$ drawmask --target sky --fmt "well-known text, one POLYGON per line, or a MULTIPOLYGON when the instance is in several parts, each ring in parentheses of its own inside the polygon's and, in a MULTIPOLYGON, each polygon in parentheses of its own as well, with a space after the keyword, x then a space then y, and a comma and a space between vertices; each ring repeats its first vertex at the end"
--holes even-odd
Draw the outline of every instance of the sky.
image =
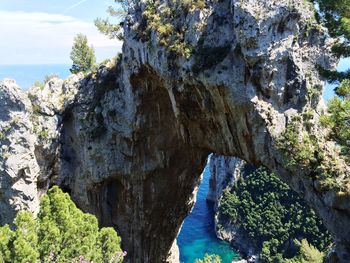
MULTIPOLYGON (((335 84, 327 84, 324 91, 323 96, 326 101, 327 101, 332 98, 335 94, 334 89, 339 85, 335 84)), ((340 60, 338 65, 337 70, 342 71, 347 71, 349 68, 350 62, 350 58, 344 58, 340 60)))
POLYGON ((89 42, 95 49, 97 61, 101 61, 114 56, 121 51, 122 42, 117 40, 110 40, 96 29, 93 22, 96 17, 105 17, 108 6, 113 4, 114 0, 0 0, 0 64, 4 65, 15 64, 71 64, 69 56, 75 34, 82 33, 87 35, 89 42))

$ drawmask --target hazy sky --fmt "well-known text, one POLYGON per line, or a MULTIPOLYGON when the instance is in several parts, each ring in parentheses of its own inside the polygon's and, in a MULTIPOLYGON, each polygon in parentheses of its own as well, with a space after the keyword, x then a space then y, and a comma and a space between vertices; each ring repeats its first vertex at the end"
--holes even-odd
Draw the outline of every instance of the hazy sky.
POLYGON ((88 36, 89 42, 95 49, 98 62, 99 61, 117 54, 121 49, 121 42, 116 40, 110 40, 105 36, 99 33, 95 27, 93 21, 97 17, 105 17, 107 7, 115 2, 112 0, 0 0, 0 64, 62 64, 71 63, 69 56, 74 37, 78 33, 82 33, 88 36))

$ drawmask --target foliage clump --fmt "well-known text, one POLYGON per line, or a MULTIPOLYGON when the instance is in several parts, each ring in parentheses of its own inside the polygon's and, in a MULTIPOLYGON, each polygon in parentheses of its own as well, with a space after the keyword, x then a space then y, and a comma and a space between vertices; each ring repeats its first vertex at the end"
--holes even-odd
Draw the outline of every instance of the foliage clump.
POLYGON ((142 15, 147 25, 146 30, 140 34, 146 35, 151 33, 151 29, 155 31, 159 39, 159 43, 175 54, 183 56, 187 58, 193 53, 193 46, 185 40, 185 33, 190 29, 186 26, 176 22, 179 10, 182 10, 186 13, 191 13, 205 8, 205 0, 179 0, 171 2, 167 6, 160 8, 160 3, 156 0, 149 0, 142 15))
POLYGON ((325 254, 310 244, 308 243, 306 239, 300 240, 302 241, 295 240, 295 244, 298 248, 299 252, 298 253, 294 258, 285 260, 285 263, 322 263, 324 260, 325 254))
POLYGON ((294 249, 293 240, 298 240, 305 239, 318 249, 325 250, 331 243, 331 238, 321 221, 312 210, 307 207, 304 201, 274 174, 268 172, 264 169, 260 168, 254 172, 246 175, 235 184, 232 189, 226 189, 220 202, 219 211, 220 220, 235 225, 241 233, 248 236, 254 243, 255 247, 262 252, 262 256, 263 262, 280 262, 285 258, 291 258, 300 252, 294 249))
POLYGON ((204 258, 202 259, 196 259, 195 263, 220 263, 222 262, 220 257, 219 256, 214 254, 214 255, 205 254, 204 258))
POLYGON ((328 114, 321 116, 321 123, 326 127, 330 129, 330 138, 335 141, 340 145, 342 154, 348 161, 350 157, 350 79, 344 79, 336 89, 335 91, 338 97, 333 97, 328 103, 328 114))
POLYGON ((95 67, 96 58, 95 57, 94 49, 88 45, 88 40, 86 36, 82 34, 79 34, 75 37, 72 49, 70 55, 70 57, 73 62, 72 68, 69 70, 74 74, 81 72, 87 72, 92 71, 95 67))
POLYGON ((107 10, 108 16, 107 18, 96 18, 94 22, 96 27, 99 31, 107 36, 111 39, 116 39, 123 40, 122 26, 122 23, 116 23, 110 22, 110 18, 116 18, 119 20, 123 20, 126 15, 131 1, 127 0, 117 0, 113 1, 117 4, 117 7, 109 6, 107 10))
POLYGON ((334 37, 338 37, 340 36, 349 39, 350 37, 350 0, 314 0, 313 2, 318 3, 321 14, 319 14, 319 18, 324 22, 328 29, 331 36, 334 37))
MULTIPOLYGON (((142 14, 143 20, 140 24, 139 32, 138 33, 142 40, 149 40, 151 32, 154 31, 157 35, 160 45, 166 47, 168 50, 176 55, 180 55, 187 58, 192 54, 194 47, 185 40, 185 34, 190 28, 179 21, 180 13, 184 12, 184 16, 197 10, 201 10, 205 8, 206 2, 205 0, 178 0, 170 1, 165 5, 161 5, 159 0, 148 0, 142 14)), ((139 4, 132 0, 115 0, 117 6, 111 6, 107 9, 108 17, 104 19, 99 18, 95 19, 95 25, 100 32, 112 39, 114 38, 122 40, 123 36, 122 27, 124 19, 130 6, 139 4), (117 18, 117 21, 111 22, 110 18, 117 18)), ((201 24, 193 25, 193 29, 197 31, 201 28, 201 24)))
POLYGON ((279 147, 288 153, 288 166, 301 165, 305 167, 309 166, 316 161, 315 158, 315 147, 317 147, 316 138, 306 131, 304 131, 301 119, 297 115, 288 125, 286 131, 282 135, 279 142, 279 147))
MULTIPOLYGON (((331 131, 329 138, 337 142, 341 147, 342 156, 349 160, 350 146, 350 73, 350 69, 344 72, 333 70, 326 70, 320 67, 320 72, 330 83, 339 84, 335 91, 338 96, 330 100, 328 104, 328 112, 329 114, 322 117, 322 122, 324 126, 328 127, 331 131)), ((338 39, 338 41, 332 48, 333 53, 339 57, 350 57, 350 0, 344 0, 340 1, 336 0, 313 0, 318 4, 319 8, 318 18, 328 29, 330 36, 338 39)))
POLYGON ((314 111, 309 111, 312 109, 306 107, 306 111, 301 114, 301 116, 297 115, 292 117, 285 130, 278 139, 277 144, 278 148, 283 152, 286 161, 285 165, 292 171, 297 171, 303 173, 312 179, 317 181, 319 186, 319 190, 328 190, 332 189, 338 191, 343 190, 347 191, 347 186, 338 178, 342 178, 344 173, 346 172, 343 161, 339 156, 338 148, 334 147, 330 147, 325 140, 324 135, 320 135, 316 136, 312 128, 315 128, 314 111))
POLYGON ((59 263, 68 262, 87 262, 91 261, 98 262, 122 262, 123 254, 120 247, 121 240, 113 228, 105 228, 99 229, 96 217, 90 214, 84 213, 75 206, 68 194, 62 192, 57 186, 49 190, 47 195, 43 196, 41 202, 40 211, 36 220, 30 212, 23 211, 18 213, 15 220, 15 230, 11 230, 8 224, 0 228, 0 261, 5 263, 10 262, 18 263, 29 262, 55 262, 59 263))

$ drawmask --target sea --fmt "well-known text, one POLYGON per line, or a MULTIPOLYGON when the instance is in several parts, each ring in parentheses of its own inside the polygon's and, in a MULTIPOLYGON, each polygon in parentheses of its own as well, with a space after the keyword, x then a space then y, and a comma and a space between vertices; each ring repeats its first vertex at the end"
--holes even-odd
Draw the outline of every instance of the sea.
POLYGON ((222 263, 230 263, 234 260, 238 260, 239 258, 238 254, 231 248, 228 242, 221 241, 216 237, 214 229, 214 215, 213 204, 207 203, 206 198, 209 188, 209 184, 210 174, 209 165, 207 164, 203 172, 203 178, 197 194, 197 201, 191 213, 186 218, 177 239, 180 252, 180 263, 194 263, 197 258, 203 258, 206 253, 219 255, 222 259, 222 263))
POLYGON ((46 75, 57 74, 60 78, 65 79, 71 74, 69 70, 72 65, 60 64, 49 64, 47 65, 0 65, 0 80, 3 80, 4 78, 8 78, 16 80, 17 84, 24 90, 26 90, 33 86, 36 80, 43 81, 46 75))
MULTIPOLYGON (((206 253, 219 255, 222 259, 222 263, 230 263, 234 260, 240 259, 238 255, 230 246, 229 243, 220 240, 215 236, 214 227, 214 215, 213 206, 205 201, 209 188, 209 180, 210 174, 208 164, 203 171, 203 178, 197 194, 197 201, 192 212, 186 218, 179 234, 177 241, 180 251, 180 263, 194 263, 197 258, 203 258, 206 253)), ((38 80, 43 81, 46 75, 55 74, 64 79, 70 75, 70 65, 51 65, 0 65, 0 80, 7 78, 14 79, 21 88, 25 90, 29 88, 38 80)), ((327 85, 323 96, 327 100, 334 95, 334 85, 327 85)))

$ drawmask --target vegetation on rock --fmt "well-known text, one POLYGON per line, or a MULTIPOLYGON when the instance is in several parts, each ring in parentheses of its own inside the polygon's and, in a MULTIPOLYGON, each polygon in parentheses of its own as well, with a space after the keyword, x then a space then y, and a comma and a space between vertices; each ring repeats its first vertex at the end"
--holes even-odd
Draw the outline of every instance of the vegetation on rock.
POLYGON ((254 243, 255 247, 262 252, 262 258, 263 262, 281 262, 285 259, 297 256, 300 251, 301 246, 296 250, 297 245, 292 241, 305 239, 313 246, 322 251, 326 250, 331 243, 331 238, 321 221, 312 210, 307 207, 304 201, 274 174, 260 168, 254 172, 246 175, 237 182, 232 189, 226 189, 220 202, 219 211, 219 217, 221 222, 228 222, 236 226, 241 233, 248 236, 254 243))
MULTIPOLYGON (((184 0, 169 2, 166 6, 160 5, 160 1, 149 0, 142 14, 145 22, 147 25, 145 31, 140 32, 141 38, 148 38, 152 31, 156 32, 160 44, 176 55, 183 56, 187 58, 192 54, 194 48, 185 38, 185 33, 189 30, 188 26, 183 24, 178 19, 180 14, 175 10, 181 10, 186 14, 195 12, 197 10, 201 10, 205 8, 205 0, 184 0)), ((198 30, 201 26, 197 24, 193 25, 193 30, 198 30)))
POLYGON ((59 76, 60 75, 52 73, 54 74, 51 74, 45 75, 43 82, 39 80, 36 80, 33 85, 33 87, 38 87, 42 89, 44 89, 44 87, 51 79, 55 78, 59 78, 59 76))
MULTIPOLYGON (((348 160, 350 152, 350 74, 350 70, 343 72, 320 69, 322 74, 326 77, 329 82, 339 84, 335 91, 338 96, 330 100, 328 104, 328 115, 323 116, 322 123, 331 130, 330 138, 334 140, 340 145, 343 156, 348 160)), ((333 52, 339 57, 350 57, 350 0, 336 1, 338 0, 315 0, 319 5, 320 13, 318 17, 327 27, 331 36, 337 38, 338 42, 332 48, 333 52)))
POLYGON ((299 250, 298 255, 291 259, 289 259, 285 260, 285 263, 319 263, 323 262, 325 255, 325 254, 316 249, 316 248, 308 243, 307 240, 304 239, 300 241, 296 240, 295 239, 295 243, 299 250))
MULTIPOLYGON (((285 130, 278 139, 277 143, 278 148, 282 150, 285 157, 285 164, 286 168, 299 173, 303 173, 315 181, 320 191, 332 190, 348 192, 346 169, 345 159, 337 147, 327 142, 329 139, 324 132, 320 132, 319 127, 315 124, 319 124, 319 120, 317 120, 315 111, 309 106, 305 106, 303 112, 299 115, 294 115, 289 121, 285 130)), ((321 116, 321 123, 325 122, 327 117, 334 121, 334 117, 321 116)))
POLYGON ((96 217, 90 214, 84 213, 77 208, 68 195, 55 186, 42 198, 41 202, 40 211, 36 220, 30 212, 22 211, 18 213, 14 223, 17 229, 13 230, 7 225, 0 228, 0 263, 12 262, 16 263, 31 262, 88 262, 92 261, 97 262, 122 262, 124 254, 121 250, 120 245, 121 240, 113 228, 105 228, 99 229, 96 217))

